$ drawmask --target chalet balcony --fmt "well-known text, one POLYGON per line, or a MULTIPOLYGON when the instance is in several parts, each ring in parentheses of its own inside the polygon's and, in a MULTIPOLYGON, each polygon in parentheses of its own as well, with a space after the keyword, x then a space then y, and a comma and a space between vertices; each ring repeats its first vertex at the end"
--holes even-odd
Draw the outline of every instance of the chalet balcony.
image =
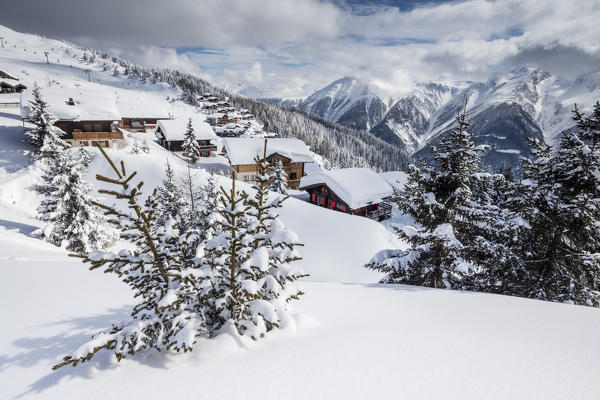
POLYGON ((121 132, 73 132, 73 140, 112 140, 123 139, 123 136, 121 132))
POLYGON ((378 209, 371 211, 370 211, 366 213, 366 217, 371 218, 369 219, 381 220, 385 219, 391 216, 392 206, 386 203, 380 203, 378 209))
POLYGON ((217 147, 218 146, 210 144, 212 145, 201 145, 199 146, 199 150, 202 152, 210 151, 211 152, 215 152, 217 151, 217 147))

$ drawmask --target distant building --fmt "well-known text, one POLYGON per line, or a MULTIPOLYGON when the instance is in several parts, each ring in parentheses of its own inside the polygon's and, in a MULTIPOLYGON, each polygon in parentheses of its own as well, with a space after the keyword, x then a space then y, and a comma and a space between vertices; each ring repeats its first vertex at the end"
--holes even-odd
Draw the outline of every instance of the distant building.
POLYGON ((0 93, 3 94, 18 93, 22 93, 27 87, 24 85, 20 83, 12 84, 8 82, 4 81, 0 81, 0 93))
MULTIPOLYGON (((103 93, 87 92, 81 95, 78 91, 59 88, 49 88, 44 90, 43 94, 51 112, 56 116, 57 120, 54 125, 64 131, 66 135, 61 137, 73 147, 90 146, 97 142, 103 147, 118 148, 125 145, 123 134, 119 131, 118 126, 121 116, 113 98, 103 93)), ((21 110, 22 116, 26 120, 30 112, 29 105, 24 105, 21 110)), ((27 104, 24 100, 22 104, 27 104)))
POLYGON ((223 113, 214 113, 207 116, 206 120, 210 125, 215 126, 222 126, 228 123, 228 118, 227 114, 223 113))
MULTIPOLYGON (((165 148, 172 151, 182 152, 185 139, 185 133, 187 130, 188 120, 184 119, 178 119, 174 120, 159 120, 156 129, 155 134, 158 139, 160 144, 165 148)), ((195 137, 200 147, 200 156, 205 157, 215 156, 217 152, 217 136, 209 124, 192 118, 192 126, 194 130, 195 137)))
MULTIPOLYGON (((314 162, 313 155, 306 144, 302 141, 297 139, 279 138, 267 139, 266 157, 268 162, 272 163, 277 159, 281 161, 288 178, 288 187, 294 189, 298 189, 300 181, 304 174, 304 164, 314 162)), ((262 157, 264 153, 265 139, 261 138, 228 138, 223 140, 225 153, 229 159, 230 164, 236 173, 236 179, 247 182, 255 181, 257 176, 258 170, 254 160, 256 156, 262 157)))
POLYGON ((309 202, 324 207, 349 214, 358 215, 378 220, 382 220, 391 216, 391 205, 385 201, 390 199, 394 193, 394 189, 378 174, 367 168, 347 168, 335 170, 315 172, 303 177, 299 188, 308 192, 309 196, 309 202))
POLYGON ((137 99, 120 100, 117 101, 117 106, 121 115, 119 126, 123 129, 133 132, 154 132, 157 126, 157 121, 168 119, 171 117, 164 108, 162 103, 156 102, 157 103, 141 102, 137 99))

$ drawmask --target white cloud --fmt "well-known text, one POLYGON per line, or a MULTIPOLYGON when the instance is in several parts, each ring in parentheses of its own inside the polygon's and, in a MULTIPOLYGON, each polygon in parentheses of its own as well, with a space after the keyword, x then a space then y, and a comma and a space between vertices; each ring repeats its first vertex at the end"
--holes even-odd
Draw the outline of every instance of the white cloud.
POLYGON ((370 6, 374 13, 367 15, 355 15, 345 8, 317 0, 204 0, 200 3, 190 0, 156 1, 151 5, 143 0, 90 2, 75 0, 58 0, 71 8, 55 7, 55 3, 38 0, 21 0, 7 12, 22 15, 39 29, 65 29, 54 34, 70 37, 77 36, 104 44, 117 42, 128 50, 122 54, 147 65, 152 63, 197 73, 197 66, 217 84, 230 86, 257 86, 265 89, 265 95, 290 97, 304 96, 342 76, 356 76, 374 83, 385 93, 394 94, 407 92, 416 81, 484 79, 496 71, 526 64, 536 64, 553 72, 566 75, 600 68, 600 0, 577 1, 551 0, 471 0, 426 6, 403 12, 395 8, 370 6), (22 7, 31 10, 31 2, 39 3, 37 10, 44 18, 31 18, 31 12, 18 12, 22 7), (92 21, 74 18, 71 14, 96 15, 92 21), (184 54, 178 54, 168 46, 189 47, 184 54), (56 23, 61 18, 68 18, 71 23, 56 23))

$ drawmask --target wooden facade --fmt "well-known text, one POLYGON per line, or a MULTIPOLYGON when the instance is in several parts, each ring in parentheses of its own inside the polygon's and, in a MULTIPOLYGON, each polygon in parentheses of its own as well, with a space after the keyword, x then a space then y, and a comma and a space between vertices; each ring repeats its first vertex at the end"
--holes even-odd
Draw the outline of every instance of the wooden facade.
POLYGON ((133 132, 153 132, 156 128, 158 120, 163 119, 169 119, 167 118, 160 118, 152 117, 142 118, 138 118, 122 117, 119 126, 123 129, 133 132))
POLYGON ((1 83, 0 81, 0 93, 4 94, 9 93, 21 93, 27 88, 25 85, 18 83, 15 85, 2 81, 1 83))
MULTIPOLYGON (((212 143, 211 140, 197 140, 200 147, 200 157, 209 157, 216 154, 217 149, 217 145, 212 143)), ((183 152, 184 141, 180 140, 169 140, 159 139, 159 144, 165 148, 171 151, 178 152, 183 152)), ((185 156, 185 153, 182 154, 185 156)))
POLYGON ((308 201, 313 204, 330 209, 354 215, 356 215, 378 220, 383 220, 391 216, 391 206, 384 202, 370 204, 354 209, 346 202, 342 199, 330 188, 326 184, 322 183, 304 188, 308 193, 309 197, 308 201))
POLYGON ((67 134, 62 138, 73 147, 79 147, 90 146, 97 142, 103 147, 107 147, 112 148, 124 145, 124 139, 123 134, 114 128, 111 121, 73 121, 59 120, 53 124, 67 134))
MULTIPOLYGON (((280 160, 287 175, 287 184, 288 188, 294 189, 298 190, 301 177, 304 176, 304 162, 293 162, 287 157, 275 153, 267 157, 267 161, 271 164, 276 160, 280 160)), ((242 181, 249 182, 255 181, 258 173, 258 168, 256 164, 252 163, 253 164, 237 165, 232 165, 232 167, 236 172, 237 179, 242 181)))

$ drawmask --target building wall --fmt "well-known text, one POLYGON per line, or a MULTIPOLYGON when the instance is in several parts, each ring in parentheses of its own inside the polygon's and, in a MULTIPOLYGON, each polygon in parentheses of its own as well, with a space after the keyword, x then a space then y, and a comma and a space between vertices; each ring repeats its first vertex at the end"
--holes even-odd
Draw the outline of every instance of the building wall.
MULTIPOLYGON (((295 189, 299 188, 300 179, 303 175, 304 171, 304 163, 290 163, 288 159, 278 156, 273 156, 268 158, 269 162, 273 162, 274 158, 279 158, 283 161, 284 159, 287 161, 287 165, 284 164, 284 169, 288 176, 288 188, 295 189), (295 174, 296 179, 292 179, 293 175, 291 174, 295 174)), ((237 179, 241 181, 250 182, 255 181, 258 171, 256 164, 248 164, 246 165, 236 165, 232 166, 235 171, 237 179)))

